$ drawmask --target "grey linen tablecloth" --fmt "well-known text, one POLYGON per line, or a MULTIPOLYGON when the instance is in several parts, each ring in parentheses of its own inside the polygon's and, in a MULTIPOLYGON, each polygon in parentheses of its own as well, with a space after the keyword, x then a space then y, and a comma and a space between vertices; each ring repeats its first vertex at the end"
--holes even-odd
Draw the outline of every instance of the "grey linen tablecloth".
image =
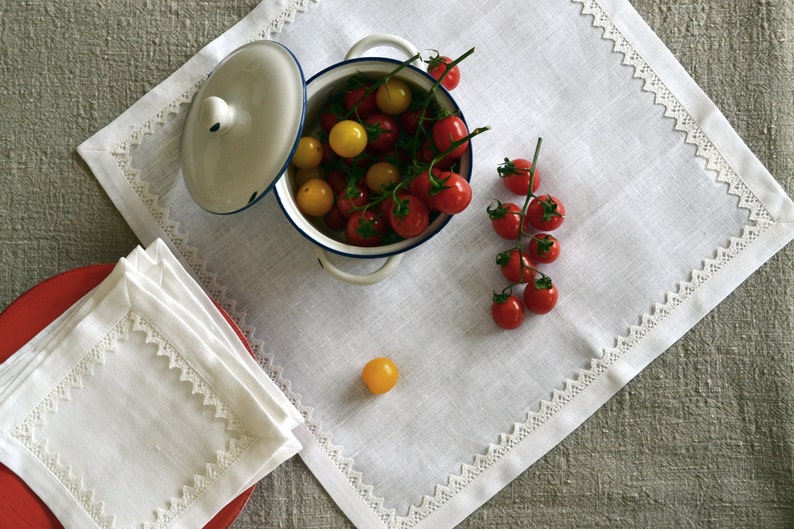
MULTIPOLYGON (((465 521, 460 527, 794 527, 794 248, 790 245, 762 267, 699 324, 630 383, 575 432, 465 521)), ((93 263, 114 262, 139 243, 74 148, 112 120, 255 6, 255 0, 204 0, 200 2, 142 2, 132 0, 15 2, 2 0, 0 12, 0 310, 42 279, 69 269, 93 263)), ((720 109, 789 195, 794 195, 794 3, 790 0, 734 0, 730 2, 635 0, 631 2, 720 109)), ((298 457, 291 459, 262 482, 233 529, 349 527, 349 523, 298 457)))

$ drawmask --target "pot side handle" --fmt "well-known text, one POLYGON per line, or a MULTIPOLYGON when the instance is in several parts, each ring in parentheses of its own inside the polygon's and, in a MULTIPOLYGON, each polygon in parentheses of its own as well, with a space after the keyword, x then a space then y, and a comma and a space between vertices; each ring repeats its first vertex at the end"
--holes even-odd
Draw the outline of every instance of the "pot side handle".
MULTIPOLYGON (((399 50, 405 53, 408 58, 412 57, 420 53, 413 44, 404 38, 395 35, 387 34, 374 34, 363 38, 352 46, 345 57, 345 60, 361 57, 364 53, 370 49, 381 46, 388 46, 399 50)), ((421 67, 421 57, 412 63, 414 66, 421 67)))
POLYGON ((368 274, 354 274, 347 272, 341 270, 328 259, 328 254, 326 250, 320 247, 315 245, 314 250, 316 256, 321 266, 325 272, 335 279, 352 285, 363 286, 371 285, 384 279, 393 272, 402 259, 403 255, 402 253, 389 256, 380 268, 368 274))

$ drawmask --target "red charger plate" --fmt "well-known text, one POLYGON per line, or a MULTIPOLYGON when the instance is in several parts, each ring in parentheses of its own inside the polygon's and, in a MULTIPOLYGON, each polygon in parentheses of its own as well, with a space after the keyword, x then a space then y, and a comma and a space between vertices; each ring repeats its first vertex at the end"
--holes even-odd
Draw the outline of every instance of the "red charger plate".
MULTIPOLYGON (((110 274, 115 264, 98 264, 79 268, 59 274, 38 284, 22 295, 4 310, 0 315, 0 362, 4 361, 110 274)), ((64 529, 48 508, 24 482, 4 465, 0 464, 0 529, 64 529)), ((203 529, 227 529, 239 515, 247 502, 255 487, 251 487, 229 503, 203 529)), ((218 307, 252 355, 252 351, 238 327, 224 311, 218 307)))

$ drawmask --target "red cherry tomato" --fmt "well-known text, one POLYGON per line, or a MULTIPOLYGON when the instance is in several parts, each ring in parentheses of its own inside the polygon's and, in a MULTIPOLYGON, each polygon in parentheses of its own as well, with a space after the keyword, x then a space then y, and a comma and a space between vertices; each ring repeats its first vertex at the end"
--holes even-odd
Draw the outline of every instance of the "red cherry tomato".
MULTIPOLYGON (((497 170, 500 177, 507 188, 512 192, 519 195, 526 196, 529 194, 530 176, 532 165, 531 161, 525 159, 519 158, 512 160, 505 158, 505 162, 499 165, 497 170)), ((540 172, 537 168, 532 177, 532 193, 536 192, 540 186, 541 178, 540 172)))
POLYGON ((399 136, 399 127, 395 118, 383 113, 377 112, 364 119, 365 127, 367 131, 368 142, 369 146, 379 152, 384 152, 392 150, 394 148, 399 136))
POLYGON ((438 153, 438 152, 431 138, 426 138, 428 139, 423 140, 417 153, 417 158, 420 162, 425 163, 429 163, 438 153))
MULTIPOLYGON (((432 136, 433 142, 440 153, 444 153, 451 148, 453 142, 459 141, 466 137, 469 133, 468 129, 464 121, 460 117, 452 115, 444 118, 434 123, 432 130, 432 136)), ((469 143, 468 139, 447 154, 451 158, 459 158, 466 152, 469 143)))
POLYGON ((365 119, 372 114, 378 111, 376 100, 376 92, 374 91, 364 95, 368 86, 360 85, 359 86, 351 87, 346 90, 344 94, 343 102, 345 109, 349 111, 354 109, 357 116, 361 119, 365 119))
POLYGON ((518 328, 523 322, 525 314, 524 306, 517 296, 511 294, 505 301, 495 299, 492 305, 492 317, 495 323, 500 327, 508 330, 518 328))
POLYGON ((347 176, 345 172, 338 169, 334 169, 328 173, 325 177, 325 179, 329 184, 334 191, 337 196, 343 193, 347 184, 347 176))
POLYGON ((546 281, 539 280, 530 282, 526 285, 523 295, 524 303, 528 311, 538 314, 544 314, 550 312, 554 307, 558 299, 558 292, 556 286, 550 280, 546 281), (537 283, 543 283, 540 287, 537 283))
POLYGON ((443 213, 451 215, 458 214, 465 210, 472 200, 472 190, 469 182, 458 173, 450 172, 446 172, 441 174, 438 178, 443 185, 442 189, 432 196, 432 203, 435 209, 443 213))
POLYGON ((492 226, 498 235, 504 239, 515 240, 518 238, 521 226, 521 207, 513 203, 498 203, 496 207, 489 206, 488 211, 492 226))
POLYGON ((565 208, 561 201, 557 198, 550 195, 542 195, 534 198, 529 203, 524 221, 524 231, 530 231, 529 226, 541 231, 551 231, 558 228, 562 224, 565 217, 565 208))
POLYGON ((544 233, 540 233, 533 237, 528 244, 527 250, 535 261, 545 263, 550 263, 554 261, 559 257, 560 249, 560 244, 558 240, 550 234, 544 233))
POLYGON ((410 136, 414 136, 421 123, 423 129, 428 130, 431 122, 429 121, 430 115, 429 109, 409 109, 399 115, 400 126, 405 133, 410 136))
POLYGON ((338 204, 334 204, 331 209, 324 217, 324 221, 327 227, 332 230, 336 231, 344 229, 346 225, 347 220, 342 214, 339 208, 338 204))
POLYGON ((449 63, 454 62, 449 57, 437 55, 430 58, 428 62, 427 72, 436 79, 439 79, 446 71, 446 74, 440 83, 448 90, 452 90, 457 87, 460 81, 460 68, 456 65, 449 69, 449 63))
MULTIPOLYGON (((430 179, 430 172, 424 171, 413 178, 407 187, 410 194, 420 199, 429 210, 433 210, 433 201, 431 195, 432 183, 430 179)), ((432 172, 434 178, 437 178, 442 172, 433 167, 432 172)))
POLYGON ((342 194, 337 196, 337 204, 339 207, 341 214, 346 218, 350 218, 355 211, 365 206, 369 199, 370 191, 365 187, 360 185, 352 189, 345 190, 342 194))
POLYGON ((531 282, 534 278, 536 274, 536 266, 530 257, 526 252, 520 252, 520 258, 518 249, 514 249, 500 253, 497 257, 497 263, 501 268, 502 275, 511 283, 524 283, 531 282), (521 276, 523 266, 523 279, 521 276))
MULTIPOLYGON (((388 225, 390 223, 389 218, 390 212, 394 204, 394 199, 392 194, 383 199, 377 206, 380 213, 382 217, 388 225)), ((401 189, 396 192, 397 198, 403 198, 407 196, 413 194, 408 192, 403 189, 401 189)))
POLYGON ((379 215, 370 210, 354 212, 346 224, 345 232, 349 243, 356 246, 368 247, 375 246, 381 243, 386 232, 386 225, 379 215))
POLYGON ((333 112, 330 110, 320 113, 320 126, 323 131, 328 134, 335 124, 340 121, 339 117, 333 112))
POLYGON ((409 195, 405 195, 394 202, 388 212, 388 220, 390 225, 394 231, 398 235, 405 238, 411 238, 419 235, 429 226, 429 211, 419 198, 409 195))

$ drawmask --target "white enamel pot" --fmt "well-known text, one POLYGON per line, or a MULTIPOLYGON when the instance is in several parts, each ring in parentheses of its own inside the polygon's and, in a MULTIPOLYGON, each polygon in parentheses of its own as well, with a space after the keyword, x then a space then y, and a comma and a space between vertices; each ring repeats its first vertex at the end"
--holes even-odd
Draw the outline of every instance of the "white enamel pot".
MULTIPOLYGON (((302 71, 296 59, 286 48, 272 41, 256 41, 243 46, 222 61, 195 97, 185 125, 182 144, 182 166, 186 187, 199 206, 212 213, 227 214, 238 212, 258 202, 270 189, 274 188, 281 208, 297 230, 314 243, 315 254, 323 269, 334 278, 355 285, 369 285, 384 279, 397 267, 404 253, 436 235, 451 220, 449 215, 439 214, 420 236, 376 247, 360 247, 349 244, 341 234, 329 230, 320 219, 305 216, 297 208, 290 161, 301 136, 312 133, 318 128, 319 112, 332 94, 342 92, 349 78, 360 73, 376 78, 391 73, 402 62, 389 58, 361 56, 370 49, 385 46, 397 48, 409 58, 419 53, 411 43, 395 35, 371 35, 352 46, 344 61, 323 70, 304 83, 302 71), (357 259, 380 259, 384 262, 373 272, 356 274, 344 271, 330 259, 330 253, 357 259)), ((417 90, 428 91, 436 81, 425 72, 411 64, 396 75, 417 90)), ((441 108, 458 113, 465 120, 457 104, 447 91, 439 86, 436 90, 436 98, 441 108)), ((471 145, 460 161, 458 172, 468 180, 472 170, 471 145)))

